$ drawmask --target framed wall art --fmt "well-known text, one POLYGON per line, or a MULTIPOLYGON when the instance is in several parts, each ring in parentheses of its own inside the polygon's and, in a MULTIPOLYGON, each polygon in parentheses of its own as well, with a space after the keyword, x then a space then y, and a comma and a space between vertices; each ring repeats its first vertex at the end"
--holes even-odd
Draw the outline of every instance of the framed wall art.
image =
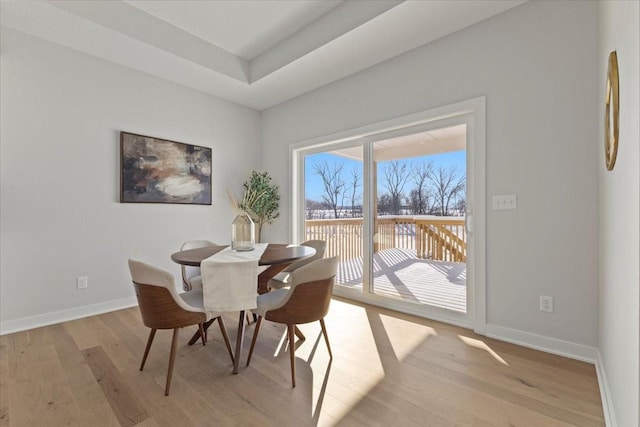
POLYGON ((119 200, 123 203, 162 203, 211 205, 211 178, 212 170, 211 161, 212 153, 210 148, 125 132, 120 132, 121 196, 119 200))

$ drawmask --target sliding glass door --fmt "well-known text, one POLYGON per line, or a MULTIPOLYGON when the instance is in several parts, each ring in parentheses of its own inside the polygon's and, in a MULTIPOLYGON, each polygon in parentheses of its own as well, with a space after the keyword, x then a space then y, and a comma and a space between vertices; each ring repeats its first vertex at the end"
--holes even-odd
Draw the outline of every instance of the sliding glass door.
MULTIPOLYGON (((474 163, 473 140, 478 128, 474 126, 473 114, 464 112, 446 117, 392 128, 336 141, 322 141, 293 148, 293 237, 298 240, 321 239, 327 242, 327 256, 340 256, 340 264, 334 294, 464 326, 474 326, 474 312, 477 306, 483 314, 484 282, 478 305, 474 305, 474 277, 483 279, 484 269, 474 265, 474 234, 470 230, 476 189, 484 192, 483 181, 478 186, 474 181, 474 163)), ((484 319, 480 318, 476 331, 483 331, 484 319)), ((479 223, 483 221, 482 202, 479 223)))

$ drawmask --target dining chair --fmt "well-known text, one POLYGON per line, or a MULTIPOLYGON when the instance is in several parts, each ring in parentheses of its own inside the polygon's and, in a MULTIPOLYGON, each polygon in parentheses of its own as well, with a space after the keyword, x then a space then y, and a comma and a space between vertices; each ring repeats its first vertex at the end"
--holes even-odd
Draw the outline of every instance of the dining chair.
POLYGON ((233 363, 234 359, 226 329, 221 316, 217 313, 209 314, 203 309, 203 297, 202 290, 194 290, 178 294, 175 288, 174 278, 172 274, 148 264, 130 258, 128 263, 140 310, 141 315, 144 325, 151 329, 140 367, 142 372, 157 329, 173 329, 173 335, 168 369, 165 388, 165 397, 169 394, 173 369, 176 353, 178 332, 180 328, 197 324, 205 346, 207 338, 204 326, 205 322, 208 326, 217 319, 229 354, 233 363))
MULTIPOLYGON (((183 289, 186 291, 197 289, 202 289, 202 279, 200 269, 199 267, 187 266, 183 265, 181 266, 183 285, 183 289)), ((199 248, 213 246, 219 246, 212 242, 207 240, 190 240, 192 241, 187 241, 181 246, 180 250, 196 249, 199 248)))
POLYGON ((268 290, 284 288, 290 286, 290 281, 291 273, 297 269, 316 260, 324 257, 326 249, 326 241, 322 240, 309 240, 301 243, 300 245, 315 248, 315 255, 293 262, 270 279, 267 284, 267 288, 268 290))
POLYGON ((277 289, 257 297, 257 308, 252 311, 258 315, 246 365, 249 366, 257 338, 263 318, 270 321, 287 325, 287 333, 289 346, 292 382, 292 387, 296 387, 295 378, 295 352, 294 337, 296 325, 319 321, 320 323, 330 358, 333 358, 326 329, 324 319, 329 309, 339 259, 338 255, 333 257, 315 260, 291 272, 290 288, 277 289))

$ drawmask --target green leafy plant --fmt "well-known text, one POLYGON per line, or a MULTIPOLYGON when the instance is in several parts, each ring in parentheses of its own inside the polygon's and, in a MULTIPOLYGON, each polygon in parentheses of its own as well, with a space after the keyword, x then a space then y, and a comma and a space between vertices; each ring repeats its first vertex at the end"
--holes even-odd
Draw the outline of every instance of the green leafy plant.
POLYGON ((258 172, 254 170, 247 181, 243 184, 244 192, 242 200, 237 200, 236 203, 238 209, 247 213, 252 219, 256 225, 256 238, 259 243, 261 240, 261 233, 263 225, 273 223, 279 216, 279 204, 280 200, 279 189, 277 185, 272 184, 272 179, 267 172, 258 172))

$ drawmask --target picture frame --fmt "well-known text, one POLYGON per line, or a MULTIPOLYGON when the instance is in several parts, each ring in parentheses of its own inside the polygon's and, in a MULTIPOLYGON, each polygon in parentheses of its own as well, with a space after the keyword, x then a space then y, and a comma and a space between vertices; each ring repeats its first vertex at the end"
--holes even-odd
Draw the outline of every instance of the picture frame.
POLYGON ((120 131, 120 203, 157 203, 211 205, 212 148, 178 142, 160 138, 120 131))

